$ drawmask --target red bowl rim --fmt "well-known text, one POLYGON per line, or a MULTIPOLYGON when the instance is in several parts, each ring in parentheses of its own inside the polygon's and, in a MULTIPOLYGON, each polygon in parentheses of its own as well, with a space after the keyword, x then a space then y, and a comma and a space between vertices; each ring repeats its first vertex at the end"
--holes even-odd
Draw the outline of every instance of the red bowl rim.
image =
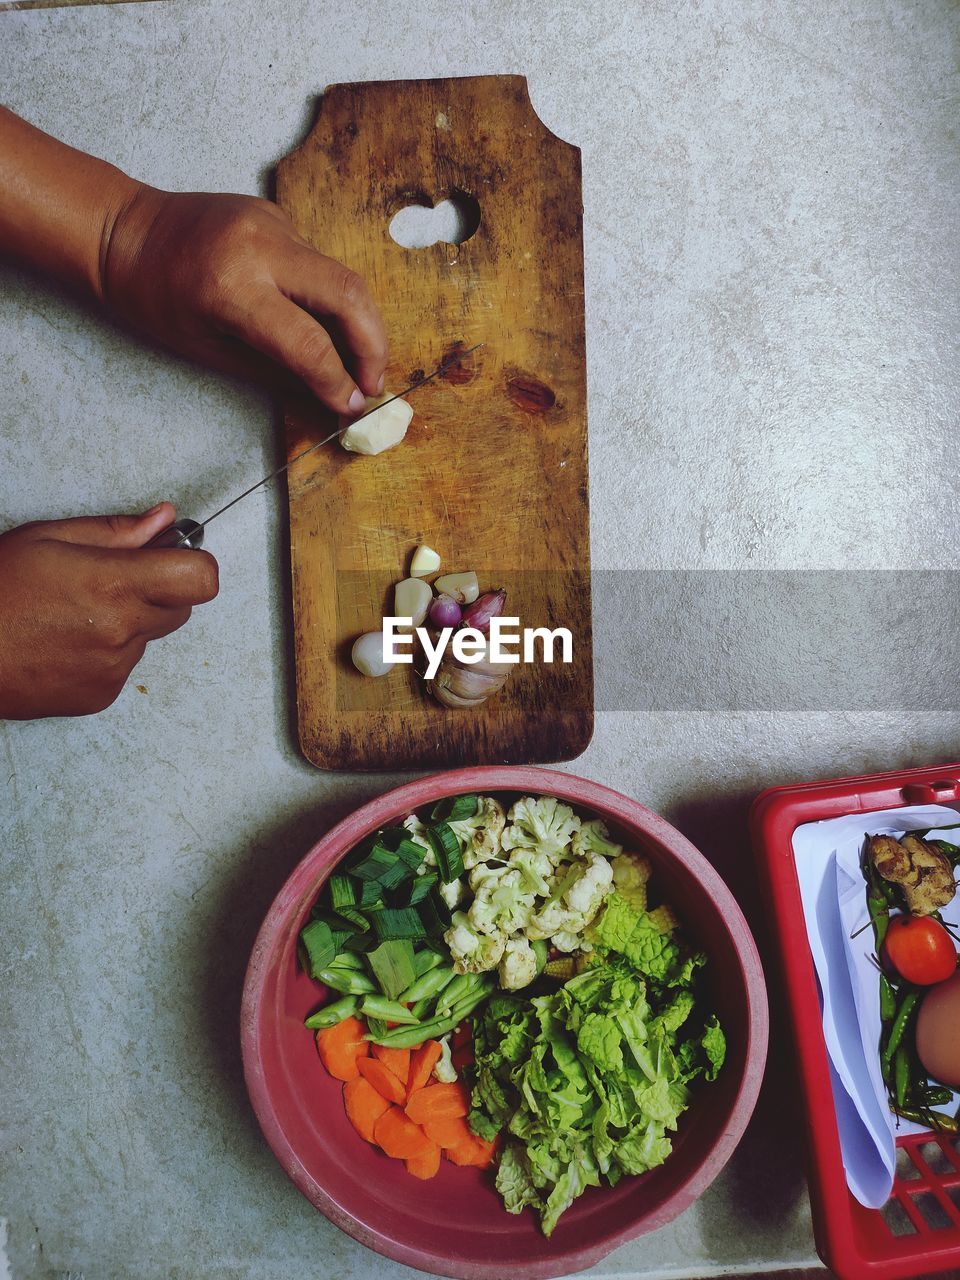
MULTIPOLYGON (((680 832, 654 811, 602 784, 559 770, 529 766, 475 766, 432 774, 394 788, 368 802, 336 824, 308 850, 277 894, 257 935, 246 972, 241 1009, 241 1048, 246 1086, 264 1137, 284 1170, 305 1197, 338 1227, 367 1247, 397 1262, 445 1277, 452 1274, 450 1261, 424 1248, 410 1248, 376 1234, 337 1205, 299 1160, 284 1132, 267 1088, 257 1029, 269 962, 288 912, 315 879, 318 863, 323 867, 331 851, 339 857, 401 809, 411 811, 449 794, 488 791, 510 791, 548 794, 585 808, 597 807, 628 825, 638 825, 670 852, 682 858, 708 892, 724 920, 738 959, 749 1014, 743 1073, 731 1109, 729 1122, 700 1163, 664 1202, 601 1241, 513 1268, 523 1280, 539 1280, 591 1267, 616 1248, 643 1233, 666 1225, 702 1194, 726 1164, 740 1140, 755 1107, 764 1072, 768 1040, 768 1004, 761 962, 752 933, 731 891, 707 859, 680 832)), ((456 1266, 458 1280, 502 1280, 502 1262, 456 1266)))

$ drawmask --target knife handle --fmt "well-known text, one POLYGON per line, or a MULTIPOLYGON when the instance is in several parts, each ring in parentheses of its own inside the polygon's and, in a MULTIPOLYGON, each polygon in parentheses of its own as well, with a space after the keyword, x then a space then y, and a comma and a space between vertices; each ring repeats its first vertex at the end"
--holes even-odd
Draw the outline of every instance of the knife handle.
POLYGON ((188 518, 182 518, 173 523, 145 544, 145 548, 162 548, 199 549, 203 546, 204 532, 203 526, 188 518))

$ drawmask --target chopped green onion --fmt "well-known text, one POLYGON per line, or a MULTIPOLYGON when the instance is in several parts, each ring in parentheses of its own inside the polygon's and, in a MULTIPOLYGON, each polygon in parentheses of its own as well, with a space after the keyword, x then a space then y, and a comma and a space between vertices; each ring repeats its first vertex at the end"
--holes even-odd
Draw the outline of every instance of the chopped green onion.
POLYGON ((378 936, 385 941, 404 939, 421 940, 427 935, 417 910, 410 908, 385 908, 373 914, 373 924, 378 936))
POLYGON ((442 934, 448 926, 448 922, 438 908, 438 902, 436 893, 431 893, 418 904, 416 909, 419 913, 426 936, 433 938, 442 934))
POLYGON ((408 875, 408 868, 395 854, 378 843, 373 847, 368 856, 351 869, 351 874, 363 880, 377 882, 382 890, 394 887, 408 875))
POLYGON ((366 957, 367 963, 382 992, 393 1000, 414 981, 415 974, 412 943, 404 938, 384 942, 374 950, 368 952, 366 957))
POLYGON ((331 929, 324 920, 312 920, 301 930, 300 939, 307 953, 308 961, 307 967, 311 976, 316 978, 319 971, 325 968, 337 955, 337 947, 331 929))
POLYGON ((360 1008, 362 1013, 387 1021, 408 1025, 415 1024, 418 1019, 409 1010, 395 1000, 391 1000, 379 995, 372 994, 365 997, 361 1002, 360 1008))
POLYGON ((361 885, 360 901, 357 905, 362 909, 372 909, 383 905, 382 896, 382 886, 378 881, 364 880, 361 885))
POLYGON ((430 894, 431 891, 438 882, 438 874, 430 872, 420 877, 413 883, 409 899, 409 906, 415 906, 430 894))
POLYGON ((431 820, 435 822, 439 820, 460 821, 472 817, 476 814, 479 801, 477 795, 464 795, 455 797, 446 797, 435 806, 431 814, 431 820))
POLYGON ((396 849, 395 854, 411 871, 416 872, 426 856, 427 852, 423 845, 419 844, 408 838, 402 841, 396 849))
POLYGON ((358 1004, 357 998, 350 996, 345 996, 344 998, 324 1006, 306 1019, 304 1025, 311 1030, 323 1029, 335 1025, 356 1012, 358 1004))
POLYGON ((440 822, 427 830, 426 835, 436 856, 441 879, 445 883, 450 883, 460 877, 464 870, 460 843, 456 835, 446 822, 440 822))
POLYGON ((405 827, 401 826, 389 826, 382 829, 377 835, 376 842, 390 851, 395 852, 400 844, 409 838, 410 833, 405 827))
POLYGON ((353 907, 347 906, 341 908, 337 911, 337 915, 355 927, 351 932, 366 932, 370 927, 370 922, 364 914, 359 910, 353 907))
POLYGON ((327 967, 329 969, 344 969, 363 970, 363 960, 356 952, 343 950, 338 953, 334 960, 333 959, 327 967))
POLYGON ((344 907, 353 907, 356 903, 356 890, 353 882, 348 876, 336 874, 330 877, 329 884, 331 905, 336 912, 344 907))

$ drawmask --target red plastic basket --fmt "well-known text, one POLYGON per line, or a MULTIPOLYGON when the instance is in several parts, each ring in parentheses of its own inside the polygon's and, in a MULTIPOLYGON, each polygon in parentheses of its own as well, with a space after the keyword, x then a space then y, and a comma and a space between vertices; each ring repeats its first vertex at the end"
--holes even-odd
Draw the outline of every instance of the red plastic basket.
POLYGON ((881 1210, 864 1209, 846 1187, 814 966, 808 943, 792 843, 793 831, 805 822, 923 803, 952 803, 960 799, 960 763, 943 766, 775 788, 762 793, 752 805, 750 824, 755 853, 775 924, 774 937, 795 1037, 800 1082, 808 1113, 809 1186, 817 1248, 824 1262, 843 1280, 891 1280, 932 1274, 960 1267, 960 1140, 929 1132, 899 1139, 896 1177, 891 1198, 881 1210))

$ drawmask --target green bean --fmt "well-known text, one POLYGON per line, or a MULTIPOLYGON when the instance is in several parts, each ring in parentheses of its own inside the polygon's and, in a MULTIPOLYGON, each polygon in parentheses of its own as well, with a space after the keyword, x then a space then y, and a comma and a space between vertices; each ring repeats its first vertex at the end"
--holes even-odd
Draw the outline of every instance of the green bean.
POLYGON ((318 972, 316 976, 322 983, 336 991, 352 995, 363 995, 375 992, 377 988, 371 979, 363 972, 349 968, 325 969, 318 972))
POLYGON ((891 1022, 896 1014, 896 994, 892 985, 885 974, 881 974, 879 979, 880 993, 880 1015, 883 1023, 891 1022))
POLYGON ((881 1056, 881 1066, 884 1074, 888 1073, 895 1056, 900 1047, 909 1021, 922 995, 921 991, 911 990, 904 996, 891 1027, 890 1033, 881 1056))
POLYGON ((419 977, 397 997, 400 1002, 415 1002, 427 997, 436 997, 454 977, 454 969, 449 966, 431 968, 419 977))
POLYGON ((437 1003, 437 1010, 438 1014, 446 1012, 464 996, 477 986, 477 975, 469 974, 463 974, 455 976, 444 989, 437 1003))
MULTIPOLYGON (((414 1047, 429 1039, 435 1039, 455 1029, 488 994, 488 988, 483 989, 465 998, 444 1017, 438 1017, 414 1027, 400 1027, 389 1030, 382 1036, 377 1038, 375 1042, 389 1047, 402 1048, 414 1047)), ((366 1039, 374 1039, 371 1035, 366 1039)))
POLYGON ((339 1000, 324 1006, 305 1020, 304 1026, 313 1030, 326 1028, 335 1025, 356 1012, 358 1003, 357 999, 352 996, 347 996, 339 1000))
POLYGON ((360 1007, 363 1014, 387 1021, 405 1024, 417 1023, 417 1020, 413 1013, 397 1001, 391 1000, 381 995, 369 994, 362 999, 360 1007))
POLYGON ((418 1020, 422 1020, 424 1016, 429 1012, 434 1002, 434 997, 428 996, 414 1002, 411 1006, 411 1011, 418 1020))

